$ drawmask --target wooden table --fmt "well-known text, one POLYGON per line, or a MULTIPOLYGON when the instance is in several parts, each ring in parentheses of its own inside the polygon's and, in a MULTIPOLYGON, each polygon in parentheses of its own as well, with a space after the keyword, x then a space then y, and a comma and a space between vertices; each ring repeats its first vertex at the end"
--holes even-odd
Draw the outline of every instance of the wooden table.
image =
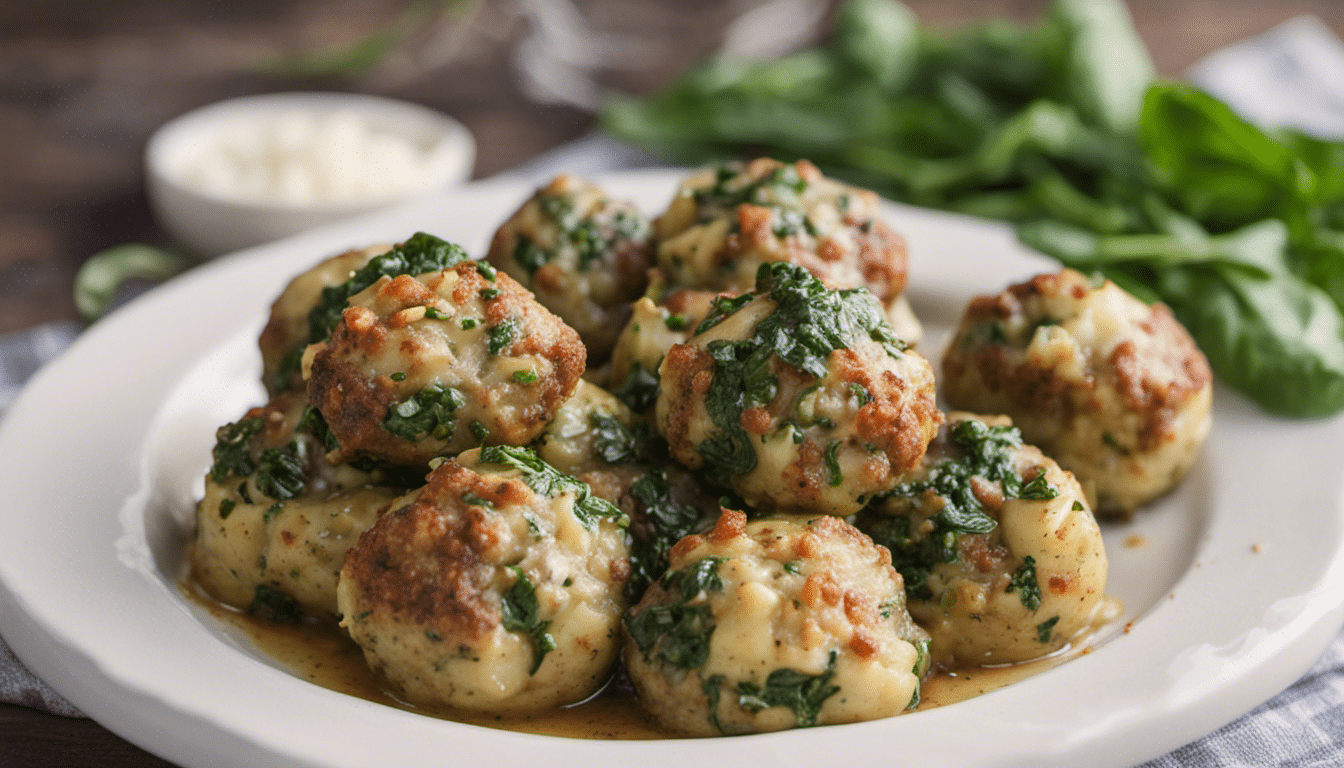
MULTIPOLYGON (((429 48, 448 59, 427 69, 404 63, 355 80, 312 80, 266 74, 258 66, 279 55, 357 40, 395 18, 408 3, 377 4, 352 0, 231 0, 144 0, 134 3, 89 3, 84 0, 50 0, 45 3, 10 3, 0 6, 0 216, 0 333, 76 316, 71 295, 72 276, 85 258, 104 248, 127 241, 166 242, 149 212, 143 189, 141 151, 154 127, 182 112, 223 98, 272 91, 315 89, 357 90, 421 102, 457 117, 474 132, 479 146, 476 177, 489 176, 592 130, 592 116, 572 108, 534 105, 517 88, 509 64, 509 53, 528 27, 514 3, 485 0, 445 50, 429 48)), ((1344 32, 1344 5, 1302 1, 1267 3, 1250 0, 1131 1, 1136 23, 1163 75, 1176 77, 1206 53, 1303 13, 1316 13, 1338 33, 1344 32)), ((614 76, 617 84, 638 93, 656 86, 715 47, 722 25, 754 2, 705 0, 580 0, 579 7, 597 28, 646 38, 646 60, 635 70, 614 76)), ((12 768, 154 766, 169 765, 87 720, 70 720, 23 707, 0 705, 0 764, 12 768)), ((909 3, 930 24, 945 26, 992 14, 1027 21, 1045 4, 1038 0, 922 1, 909 3)))

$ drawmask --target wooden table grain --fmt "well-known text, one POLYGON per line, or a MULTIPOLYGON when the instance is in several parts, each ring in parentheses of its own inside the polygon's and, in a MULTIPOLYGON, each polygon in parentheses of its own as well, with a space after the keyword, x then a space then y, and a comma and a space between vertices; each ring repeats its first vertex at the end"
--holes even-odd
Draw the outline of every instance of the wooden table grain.
MULTIPOLYGON (((321 89, 356 90, 420 102, 457 117, 475 133, 479 147, 476 177, 490 176, 593 130, 593 117, 575 108, 535 105, 524 96, 510 68, 510 54, 528 26, 514 2, 485 0, 447 43, 430 41, 419 52, 429 65, 407 55, 365 78, 312 80, 268 74, 259 65, 280 55, 353 42, 402 15, 409 3, 350 0, 231 0, 150 0, 92 3, 80 0, 0 4, 0 224, 0 333, 76 316, 71 291, 74 272, 90 254, 126 241, 167 242, 152 218, 144 194, 141 152, 154 127, 185 111, 224 98, 263 92, 321 89)), ((1136 24, 1163 75, 1177 77, 1205 54, 1302 13, 1315 13, 1338 33, 1344 31, 1344 4, 1300 0, 1268 3, 1253 0, 1130 1, 1136 24)), ((723 25, 757 0, 579 0, 578 6, 598 29, 646 39, 639 65, 615 77, 614 83, 637 93, 656 87, 717 45, 723 25)), ((15 768, 145 767, 170 765, 88 720, 73 720, 18 706, 0 705, 0 765, 15 768)), ((1039 0, 916 0, 909 5, 929 24, 948 27, 993 14, 1023 21, 1036 17, 1044 3, 1039 0)))

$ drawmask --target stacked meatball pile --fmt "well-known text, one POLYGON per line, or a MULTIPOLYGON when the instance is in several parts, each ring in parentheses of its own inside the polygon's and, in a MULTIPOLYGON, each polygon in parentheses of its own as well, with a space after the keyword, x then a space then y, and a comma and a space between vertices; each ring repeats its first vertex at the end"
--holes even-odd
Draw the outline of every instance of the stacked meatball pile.
MULTIPOLYGON (((902 296, 906 275, 905 243, 878 217, 876 196, 825 178, 811 164, 759 160, 706 170, 685 180, 666 213, 652 222, 589 182, 563 175, 541 189, 500 227, 482 261, 431 235, 342 254, 297 277, 276 301, 261 341, 269 402, 221 429, 200 505, 193 560, 196 580, 222 602, 277 620, 338 620, 394 695, 419 706, 504 714, 576 704, 616 677, 627 679, 650 717, 672 733, 726 735, 888 717, 914 708, 930 669, 1019 662, 1055 652, 1095 624, 1105 603, 1106 560, 1088 493, 1071 472, 1028 444, 1006 418, 943 413, 936 407, 933 368, 913 347, 919 328, 902 296)), ((946 366, 963 406, 1016 414, 1010 394, 1037 386, 1055 392, 1056 448, 1076 473, 1092 469, 1083 432, 1113 419, 1112 437, 1129 451, 1098 463, 1177 475, 1190 461, 1166 444, 1198 435, 1200 369, 1180 361, 1164 339, 1145 343, 1125 323, 1167 334, 1174 325, 1116 300, 1050 302, 1042 289, 1035 305, 1023 297, 978 300, 946 366), (1069 340, 1021 341, 1043 312, 1069 340), (1038 357, 1049 354, 1054 378, 1076 389, 1042 383, 1038 357), (1117 395, 1077 394, 1104 379, 1117 395), (1115 305, 1124 318, 1106 323, 1095 316, 1115 305), (1099 359, 1118 372, 1109 379, 1090 370, 1099 359)), ((1131 484, 1092 473, 1085 480, 1124 507, 1131 484)))

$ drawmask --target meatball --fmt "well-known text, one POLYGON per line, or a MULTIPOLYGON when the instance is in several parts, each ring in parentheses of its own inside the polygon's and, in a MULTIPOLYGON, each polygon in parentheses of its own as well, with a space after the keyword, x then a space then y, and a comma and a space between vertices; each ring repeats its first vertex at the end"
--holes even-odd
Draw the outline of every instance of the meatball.
POLYGON ((580 476, 584 473, 633 461, 638 456, 639 446, 632 429, 636 426, 636 417, 620 400, 602 388, 581 379, 573 395, 560 405, 554 417, 533 444, 540 458, 566 474, 580 476))
POLYGON ((892 334, 871 296, 864 289, 830 290, 800 266, 776 262, 761 266, 756 293, 718 301, 716 309, 687 343, 674 346, 660 366, 661 387, 656 406, 656 424, 675 458, 691 469, 703 467, 711 480, 731 487, 751 507, 845 515, 856 513, 871 496, 894 486, 901 472, 916 466, 942 419, 936 406, 931 365, 892 334))
POLYGON ((293 619, 302 614, 332 617, 336 614, 336 580, 346 552, 402 489, 378 486, 382 475, 326 462, 320 440, 302 429, 301 420, 306 404, 301 392, 286 392, 219 430, 213 465, 205 480, 205 494, 197 508, 196 540, 191 555, 196 582, 224 604, 281 619, 293 619))
POLYGON ((517 282, 484 263, 464 262, 453 268, 421 275, 384 278, 352 297, 328 343, 310 346, 309 397, 328 423, 343 458, 366 456, 397 464, 424 465, 436 456, 450 455, 480 444, 524 445, 536 437, 575 388, 584 368, 585 352, 577 334, 538 303, 517 282))
POLYGON ((931 654, 936 662, 949 666, 973 666, 1019 662, 1050 654, 1107 616, 1113 604, 1104 597, 1108 563, 1099 529, 1075 478, 1034 447, 1022 445, 1018 432, 1003 419, 995 426, 964 414, 951 414, 951 424, 931 446, 920 469, 907 475, 895 490, 860 514, 856 524, 892 552, 893 561, 905 580, 911 614, 932 637, 931 654))
POLYGON ((263 361, 263 383, 272 394, 285 389, 303 389, 299 362, 303 350, 310 340, 309 314, 319 302, 323 289, 341 284, 373 258, 389 251, 392 245, 376 245, 365 248, 352 250, 327 259, 292 279, 272 305, 270 315, 258 341, 263 361))
POLYGON ((448 706, 483 712, 535 710, 578 702, 605 683, 619 651, 619 621, 624 608, 623 587, 629 573, 621 516, 613 506, 590 493, 587 486, 541 462, 530 449, 493 446, 470 451, 440 464, 430 475, 426 486, 396 501, 348 554, 337 590, 343 625, 396 694, 417 705, 448 706))
POLYGON ((533 291, 539 301, 577 331, 587 347, 589 358, 598 364, 606 359, 629 312, 628 304, 640 296, 647 282, 646 270, 652 265, 651 226, 631 203, 611 200, 597 185, 568 174, 557 176, 525 203, 495 234, 486 259, 533 291))
POLYGON ((837 517, 781 517, 747 522, 744 512, 725 510, 710 534, 686 537, 671 551, 671 568, 626 616, 625 660, 641 704, 664 727, 690 735, 737 734, 876 719, 896 715, 918 703, 921 680, 927 669, 927 635, 912 622, 905 608, 903 586, 886 550, 837 517))
POLYGON ((683 290, 673 293, 660 306, 646 296, 633 303, 631 318, 617 338, 606 376, 607 384, 621 400, 637 413, 644 414, 655 404, 658 388, 657 372, 659 365, 673 345, 684 342, 712 309, 713 300, 718 294, 702 291, 683 290))
POLYGON ((1164 305, 1147 306, 1109 281, 1093 282, 1079 272, 1069 270, 1038 276, 994 296, 982 296, 972 301, 943 359, 944 397, 955 408, 1010 415, 1028 443, 1037 445, 1086 484, 1094 484, 1101 512, 1127 514, 1173 487, 1189 470, 1211 425, 1212 376, 1206 358, 1164 305))
POLYGON ((658 239, 658 264, 674 286, 740 293, 751 290, 757 269, 762 263, 787 262, 802 265, 832 288, 865 287, 885 305, 895 302, 906 284, 907 254, 905 241, 878 217, 878 197, 873 193, 825 178, 815 166, 805 161, 788 164, 765 158, 747 163, 738 162, 703 170, 683 182, 666 213, 655 222, 658 239))

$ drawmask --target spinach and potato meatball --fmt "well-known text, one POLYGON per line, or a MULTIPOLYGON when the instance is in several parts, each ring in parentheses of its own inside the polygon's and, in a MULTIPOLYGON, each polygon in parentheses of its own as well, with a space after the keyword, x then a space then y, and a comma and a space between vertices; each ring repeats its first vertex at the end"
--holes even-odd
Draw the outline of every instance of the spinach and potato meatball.
POLYGON ((537 710, 579 702, 605 683, 619 652, 619 621, 625 605, 623 590, 629 569, 620 513, 578 481, 541 462, 530 449, 495 446, 468 451, 435 467, 426 486, 398 499, 348 554, 337 590, 342 624, 392 690, 412 704, 492 712, 537 710))
POLYGON ((935 405, 932 367, 893 334, 866 289, 830 290, 804 269, 789 263, 762 264, 755 293, 718 301, 715 310, 686 343, 672 347, 660 368, 661 387, 656 406, 656 423, 676 459, 691 469, 704 468, 710 480, 730 487, 754 508, 844 515, 856 513, 871 496, 894 486, 901 473, 917 465, 942 418, 935 405))
POLYGON ((304 430, 305 399, 301 391, 278 394, 268 405, 250 410, 242 419, 219 428, 212 469, 205 478, 205 494, 197 508, 197 531, 191 555, 195 580, 219 601, 236 608, 288 620, 303 614, 328 617, 336 616, 336 581, 347 551, 403 488, 382 486, 382 473, 328 463, 321 440, 304 430))
POLYGON ((920 469, 908 474, 894 491, 868 507, 855 523, 891 551, 895 567, 903 574, 911 614, 932 637, 931 652, 934 661, 946 666, 961 667, 1020 662, 1051 654, 1107 616, 1113 605, 1104 595, 1108 564, 1098 526, 1075 478, 1035 448, 1022 444, 1018 432, 1000 417, 991 424, 966 414, 949 414, 950 425, 931 446, 920 469))
POLYGON ((343 283, 375 257, 391 250, 391 245, 376 245, 364 248, 351 250, 327 259, 292 279, 273 303, 268 321, 261 334, 258 342, 263 362, 263 382, 272 394, 285 389, 302 389, 303 385, 299 363, 301 353, 310 340, 310 313, 319 302, 324 289, 343 283))
POLYGON ((1027 442, 1038 446, 1086 484, 1094 483, 1100 512, 1126 515, 1172 488, 1188 472, 1211 426, 1212 375, 1206 358, 1164 305, 1148 306, 1109 281, 1093 281, 1077 271, 1041 275, 992 296, 977 297, 969 306, 943 360, 943 395, 954 408, 1010 415, 1027 442))
POLYGON ((876 194, 828 179, 808 161, 787 164, 764 157, 747 163, 735 162, 700 171, 682 183, 667 211, 654 222, 658 239, 658 265, 666 274, 671 286, 741 293, 752 289, 757 268, 763 263, 786 262, 801 265, 832 288, 866 287, 886 308, 895 306, 906 284, 907 252, 904 240, 880 218, 876 194))
POLYGON ((641 704, 658 723, 679 733, 703 736, 764 732, 795 727, 864 721, 900 714, 918 703, 921 680, 928 668, 927 635, 914 624, 905 608, 903 584, 886 551, 839 518, 794 516, 748 520, 741 511, 725 510, 710 533, 686 537, 672 549, 668 573, 652 585, 626 618, 625 662, 641 704))
POLYGON ((647 283, 647 270, 652 264, 652 228, 631 202, 611 200, 601 188, 578 177, 562 173, 541 189, 496 231, 489 250, 487 260, 534 292, 538 300, 578 332, 595 364, 606 359, 629 313, 629 304, 641 295, 647 283))
POLYGON ((462 262, 455 267, 417 276, 384 277, 351 298, 329 341, 309 347, 308 395, 320 411, 339 445, 339 454, 345 461, 362 456, 402 465, 424 465, 436 456, 451 455, 481 444, 524 445, 539 435, 563 401, 572 394, 585 366, 585 351, 576 333, 542 306, 517 282, 484 263, 462 262))

